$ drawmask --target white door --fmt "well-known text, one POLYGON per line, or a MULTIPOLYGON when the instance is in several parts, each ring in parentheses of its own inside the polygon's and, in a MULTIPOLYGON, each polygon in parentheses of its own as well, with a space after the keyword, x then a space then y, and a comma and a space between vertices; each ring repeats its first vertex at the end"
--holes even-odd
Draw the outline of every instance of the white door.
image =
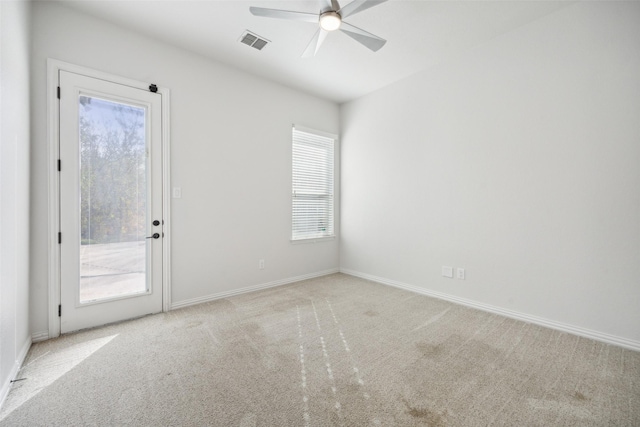
POLYGON ((162 206, 162 147, 161 94, 61 70, 59 74, 60 94, 60 264, 61 302, 60 313, 62 333, 105 324, 162 311, 162 247, 163 229, 162 206))

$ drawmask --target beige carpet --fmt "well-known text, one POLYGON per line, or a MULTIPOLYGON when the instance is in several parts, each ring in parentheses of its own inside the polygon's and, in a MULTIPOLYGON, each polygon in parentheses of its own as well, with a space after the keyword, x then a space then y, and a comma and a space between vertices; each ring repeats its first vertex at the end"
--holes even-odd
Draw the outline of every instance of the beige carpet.
POLYGON ((0 414, 2 426, 75 425, 196 426, 478 426, 497 425, 520 426, 640 426, 640 353, 494 315, 344 275, 337 274, 78 333, 34 345, 18 377, 27 379, 15 383, 0 414))

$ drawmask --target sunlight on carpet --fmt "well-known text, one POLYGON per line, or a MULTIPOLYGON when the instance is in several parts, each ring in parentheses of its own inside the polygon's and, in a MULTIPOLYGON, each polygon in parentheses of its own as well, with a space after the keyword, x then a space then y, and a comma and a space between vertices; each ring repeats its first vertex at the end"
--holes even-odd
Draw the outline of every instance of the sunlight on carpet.
POLYGON ((0 413, 0 421, 56 381, 115 338, 118 334, 107 337, 91 340, 52 352, 48 351, 38 357, 33 358, 19 371, 18 376, 19 381, 15 382, 12 391, 12 398, 8 400, 0 413))

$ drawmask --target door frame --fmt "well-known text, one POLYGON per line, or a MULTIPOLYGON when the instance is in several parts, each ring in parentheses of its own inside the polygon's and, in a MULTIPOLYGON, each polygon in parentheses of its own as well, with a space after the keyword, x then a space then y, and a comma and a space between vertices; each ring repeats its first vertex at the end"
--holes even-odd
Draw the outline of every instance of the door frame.
MULTIPOLYGON (((61 266, 60 245, 57 240, 60 229, 60 182, 58 168, 60 141, 59 121, 60 113, 57 91, 59 83, 59 71, 65 71, 149 91, 150 82, 141 82, 50 58, 47 58, 47 133, 49 152, 49 169, 48 241, 48 338, 58 337, 61 332, 61 319, 57 313, 61 300, 61 266)), ((164 237, 162 241, 163 258, 162 275, 162 312, 168 312, 171 306, 171 223, 170 216, 171 210, 170 171, 170 114, 170 92, 168 88, 157 86, 157 93, 161 96, 162 144, 162 217, 164 221, 164 237)))

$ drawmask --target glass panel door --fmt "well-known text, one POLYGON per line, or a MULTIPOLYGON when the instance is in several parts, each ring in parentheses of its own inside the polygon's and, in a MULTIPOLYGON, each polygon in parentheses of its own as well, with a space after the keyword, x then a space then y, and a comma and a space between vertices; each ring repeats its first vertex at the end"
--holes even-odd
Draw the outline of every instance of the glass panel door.
POLYGON ((60 158, 62 167, 59 174, 60 202, 60 285, 61 317, 60 328, 62 333, 128 319, 162 311, 163 237, 162 198, 162 94, 105 80, 60 70, 60 158))

